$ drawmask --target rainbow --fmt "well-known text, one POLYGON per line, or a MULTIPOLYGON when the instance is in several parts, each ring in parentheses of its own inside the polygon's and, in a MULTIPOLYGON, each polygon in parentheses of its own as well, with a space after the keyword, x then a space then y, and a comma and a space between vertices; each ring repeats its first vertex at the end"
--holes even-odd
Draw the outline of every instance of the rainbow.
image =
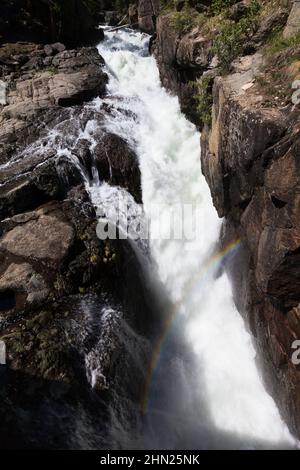
POLYGON ((161 333, 157 339, 153 350, 151 359, 147 370, 142 397, 141 408, 141 412, 144 417, 147 414, 149 402, 152 381, 156 370, 165 341, 183 302, 190 294, 192 290, 205 276, 209 272, 217 272, 218 268, 229 258, 235 255, 241 244, 241 240, 237 239, 229 243, 221 250, 217 250, 204 264, 196 280, 194 279, 188 283, 185 289, 185 295, 180 301, 173 305, 169 314, 168 314, 161 333))

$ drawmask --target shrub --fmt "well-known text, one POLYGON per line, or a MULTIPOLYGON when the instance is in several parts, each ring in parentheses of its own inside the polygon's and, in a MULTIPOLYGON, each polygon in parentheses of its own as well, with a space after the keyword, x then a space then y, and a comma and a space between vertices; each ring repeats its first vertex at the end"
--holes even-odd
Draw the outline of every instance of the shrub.
POLYGON ((233 23, 225 26, 215 40, 212 49, 213 53, 217 55, 220 62, 221 67, 224 71, 228 70, 231 63, 241 53, 243 49, 243 43, 242 39, 243 35, 242 31, 238 24, 233 23))
POLYGON ((234 0, 213 0, 212 3, 212 11, 214 15, 217 15, 221 13, 228 8, 234 3, 234 0))
POLYGON ((224 25, 214 42, 212 52, 218 56, 222 70, 224 71, 228 70, 232 61, 240 55, 243 51, 245 41, 251 37, 257 28, 258 24, 258 14, 260 10, 260 5, 257 0, 252 0, 245 16, 239 22, 231 22, 224 25))
POLYGON ((194 96, 197 112, 203 124, 211 125, 212 116, 212 107, 213 101, 212 92, 213 82, 214 78, 210 75, 206 74, 196 81, 197 92, 194 96))
POLYGON ((188 0, 185 0, 185 3, 183 9, 179 12, 175 12, 172 16, 171 20, 171 24, 176 31, 180 34, 185 34, 189 32, 193 27, 195 23, 194 24, 194 19, 192 15, 191 8, 190 8, 188 0))

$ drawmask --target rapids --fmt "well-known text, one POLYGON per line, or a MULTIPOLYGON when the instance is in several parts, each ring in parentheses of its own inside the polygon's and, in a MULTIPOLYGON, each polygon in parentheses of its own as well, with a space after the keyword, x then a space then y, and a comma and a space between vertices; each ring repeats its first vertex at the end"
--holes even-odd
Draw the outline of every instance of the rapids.
MULTIPOLYGON (((97 341, 93 338, 94 347, 85 354, 85 369, 90 391, 98 380, 107 383, 101 365, 112 336, 117 335, 122 346, 121 377, 110 404, 108 425, 104 425, 96 413, 75 412, 76 431, 66 428, 62 434, 60 448, 145 449, 207 449, 290 448, 298 445, 290 434, 274 402, 263 386, 251 337, 233 302, 230 283, 225 274, 220 275, 220 265, 225 256, 233 256, 239 248, 238 240, 221 253, 215 254, 221 223, 214 208, 209 189, 201 172, 199 131, 181 114, 178 99, 170 94, 161 85, 156 60, 148 54, 149 36, 127 29, 107 34, 97 48, 105 60, 109 81, 106 95, 84 105, 83 127, 75 107, 66 109, 61 122, 47 131, 47 137, 35 141, 1 168, 4 172, 37 154, 51 151, 51 155, 66 157, 80 172, 100 220, 109 221, 117 214, 123 218, 122 223, 128 219, 149 226, 149 238, 131 238, 130 243, 137 255, 143 276, 153 295, 152 306, 159 306, 155 316, 163 320, 157 325, 154 343, 126 323, 124 312, 109 298, 82 297, 80 307, 86 330, 76 331, 79 340, 96 332, 97 341), (94 165, 91 176, 72 152, 80 138, 89 140, 91 155, 104 129, 125 139, 138 157, 142 180, 143 207, 139 206, 126 190, 103 182, 94 165), (136 374, 137 382, 144 378, 145 386, 139 403, 127 397, 138 388, 132 377, 136 374), (152 360, 147 361, 152 347, 152 360)), ((60 416, 61 404, 52 411, 52 401, 47 410, 46 424, 53 413, 63 428, 60 416)), ((145 319, 151 323, 156 319, 145 319)))
MULTIPOLYGON (((189 448, 207 449, 214 448, 254 448, 289 447, 295 444, 272 399, 265 390, 255 360, 255 351, 243 321, 233 303, 230 283, 225 274, 217 278, 215 274, 222 257, 218 256, 214 263, 208 262, 218 238, 220 227, 220 221, 213 206, 209 190, 200 168, 200 137, 196 128, 181 114, 178 99, 162 88, 155 59, 148 54, 148 36, 127 29, 112 33, 106 33, 106 40, 97 47, 106 62, 109 76, 108 95, 105 100, 113 106, 117 99, 118 104, 108 119, 106 128, 126 139, 137 153, 141 170, 144 210, 150 222, 150 249, 152 260, 152 275, 161 281, 171 303, 171 318, 158 340, 148 375, 143 407, 144 415, 138 431, 129 431, 120 420, 111 434, 120 447, 189 448), (185 222, 190 230, 197 223, 198 230, 192 236, 174 237, 179 218, 175 216, 170 237, 166 223, 172 213, 185 205, 192 207, 185 215, 185 222), (118 111, 118 107, 128 110, 128 120, 118 111)), ((90 187, 92 198, 97 203, 97 195, 108 192, 95 184, 90 187)), ((101 106, 101 99, 94 101, 94 106, 101 106)))

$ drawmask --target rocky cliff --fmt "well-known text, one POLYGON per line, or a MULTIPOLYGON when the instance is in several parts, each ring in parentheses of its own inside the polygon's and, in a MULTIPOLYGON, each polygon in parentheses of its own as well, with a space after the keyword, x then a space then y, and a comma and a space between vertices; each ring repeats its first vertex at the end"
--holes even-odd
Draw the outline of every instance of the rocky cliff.
POLYGON ((200 4, 179 2, 162 10, 156 24, 156 36, 152 46, 159 65, 162 81, 167 88, 178 94, 184 112, 203 129, 201 139, 201 154, 202 170, 210 187, 213 200, 219 216, 224 218, 220 244, 224 246, 234 240, 240 243, 238 255, 225 266, 232 279, 236 304, 249 325, 257 347, 258 357, 268 389, 275 399, 291 430, 300 437, 300 368, 292 361, 294 340, 300 339, 300 285, 299 255, 300 251, 299 198, 300 178, 299 155, 300 111, 292 86, 299 77, 300 27, 299 16, 300 2, 277 1, 259 2, 245 0, 238 2, 204 2, 200 4))
POLYGON ((95 47, 68 49, 61 43, 47 44, 19 42, 4 44, 0 49, 0 76, 7 85, 5 101, 0 106, 0 340, 6 343, 7 367, 0 365, 0 448, 105 448, 105 427, 109 419, 109 405, 116 400, 115 409, 120 409, 120 403, 125 399, 130 422, 130 403, 137 405, 143 385, 144 375, 130 359, 133 343, 136 356, 144 363, 149 352, 154 305, 136 253, 126 240, 102 240, 97 237, 97 217, 86 184, 97 173, 100 179, 126 189, 137 202, 141 201, 141 181, 136 155, 125 140, 105 130, 105 122, 112 110, 106 102, 99 109, 88 102, 94 98, 104 96, 108 79, 103 69, 104 61, 95 47), (144 335, 140 345, 139 334, 144 335))
POLYGON ((140 30, 147 33, 151 34, 155 32, 156 19, 159 13, 160 7, 160 0, 139 0, 138 5, 138 25, 140 30))

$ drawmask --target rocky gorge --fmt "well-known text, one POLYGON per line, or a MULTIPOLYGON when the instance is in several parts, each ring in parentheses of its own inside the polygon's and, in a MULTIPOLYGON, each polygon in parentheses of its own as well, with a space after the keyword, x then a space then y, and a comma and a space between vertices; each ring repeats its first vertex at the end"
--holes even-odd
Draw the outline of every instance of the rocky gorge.
POLYGON ((104 32, 95 28, 98 21, 108 14, 112 26, 118 26, 123 17, 144 32, 152 35, 150 47, 158 65, 162 84, 179 98, 182 111, 201 131, 201 167, 210 189, 214 205, 223 222, 219 243, 220 250, 238 239, 240 250, 221 267, 230 275, 235 302, 254 338, 259 366, 262 370, 266 386, 293 434, 300 438, 300 367, 292 362, 293 342, 300 338, 299 301, 299 106, 291 101, 293 83, 299 79, 299 1, 253 1, 178 1, 163 5, 157 1, 140 0, 137 5, 116 7, 108 1, 85 14, 88 2, 65 2, 72 11, 81 11, 86 20, 79 40, 73 40, 80 26, 66 20, 68 14, 59 9, 52 10, 51 28, 47 27, 47 2, 7 2, 0 23, 0 77, 7 87, 6 102, 0 105, 0 338, 6 344, 8 367, 0 372, 0 435, 2 448, 104 448, 109 445, 109 424, 112 408, 117 410, 122 399, 127 403, 128 422, 134 422, 145 382, 146 365, 151 359, 153 340, 165 306, 141 266, 141 258, 129 240, 98 240, 96 207, 87 188, 90 181, 98 181, 122 188, 139 204, 142 200, 142 177, 137 155, 129 141, 107 128, 106 124, 117 111, 125 120, 134 118, 123 105, 121 96, 105 102, 109 80, 106 65, 94 44, 104 38, 104 32), (15 7, 23 13, 15 19, 15 7), (11 24, 17 33, 11 36, 11 24))
MULTIPOLYGON (((1 341, 5 342, 9 369, 1 372, 1 420, 0 431, 2 448, 47 448, 103 446, 105 423, 108 419, 109 402, 117 399, 126 389, 126 400, 137 401, 143 384, 143 374, 132 365, 127 371, 129 356, 121 333, 127 324, 124 334, 130 337, 129 324, 137 335, 146 332, 150 338, 151 327, 146 318, 152 318, 153 304, 136 254, 127 240, 98 240, 96 210, 84 185, 99 171, 102 181, 125 187, 137 201, 141 202, 141 180, 136 156, 125 140, 104 129, 105 116, 111 112, 108 105, 101 110, 87 109, 86 103, 105 94, 108 77, 103 69, 104 61, 95 47, 68 48, 60 42, 48 44, 25 41, 3 43, 0 49, 1 79, 7 85, 6 102, 0 106, 0 220, 0 307, 1 341), (96 143, 92 151, 84 133, 91 120, 97 124, 91 134, 96 143), (93 425, 98 431, 96 438, 85 437, 86 427, 93 425), (118 382, 124 367, 127 372, 126 384, 118 382), (65 423, 60 425, 62 415, 65 423), (78 409, 81 416, 78 422, 78 409)), ((139 354, 148 357, 151 342, 139 354)))
POLYGON ((164 7, 156 23, 156 33, 152 48, 157 59, 163 84, 179 96, 183 111, 202 128, 201 145, 202 170, 210 187, 214 203, 220 217, 224 217, 220 243, 224 246, 231 240, 241 240, 241 249, 235 259, 226 266, 233 282, 236 305, 248 324, 255 341, 260 363, 268 389, 277 402, 282 413, 295 435, 300 436, 300 404, 299 400, 300 378, 299 365, 293 363, 293 342, 299 338, 299 140, 299 107, 292 100, 294 82, 299 79, 299 2, 278 1, 254 2, 241 1, 237 2, 213 2, 191 3, 177 2, 175 8, 164 7), (213 4, 214 10, 209 12, 209 4, 213 4), (252 8, 257 8, 257 13, 253 14, 252 8))

